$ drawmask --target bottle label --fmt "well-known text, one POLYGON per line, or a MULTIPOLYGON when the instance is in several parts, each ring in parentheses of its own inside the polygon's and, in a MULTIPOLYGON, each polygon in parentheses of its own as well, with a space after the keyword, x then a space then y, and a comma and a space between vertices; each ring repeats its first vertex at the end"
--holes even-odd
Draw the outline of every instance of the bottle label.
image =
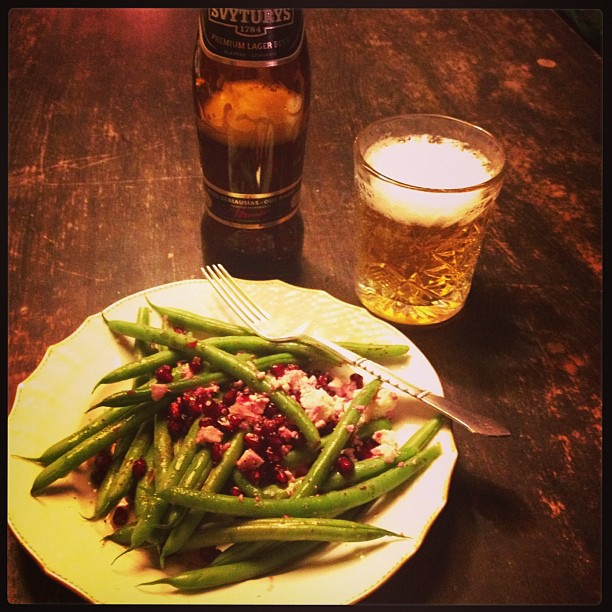
POLYGON ((200 43, 206 53, 223 62, 235 64, 262 65, 272 65, 292 59, 299 51, 302 43, 304 29, 303 24, 303 15, 301 9, 277 8, 251 9, 242 8, 211 8, 200 11, 200 43))
POLYGON ((290 218, 297 212, 299 205, 301 180, 296 182, 284 189, 273 193, 255 194, 243 194, 227 192, 216 187, 205 179, 204 183, 206 198, 206 205, 209 215, 219 222, 232 227, 244 229, 262 229, 282 223, 290 218))

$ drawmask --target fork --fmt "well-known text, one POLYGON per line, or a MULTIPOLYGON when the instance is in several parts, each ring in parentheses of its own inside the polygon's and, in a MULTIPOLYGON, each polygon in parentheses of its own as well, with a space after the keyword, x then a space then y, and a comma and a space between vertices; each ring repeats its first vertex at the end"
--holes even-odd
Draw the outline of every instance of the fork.
POLYGON ((488 436, 510 436, 509 430, 488 417, 471 412, 430 391, 421 389, 401 378, 387 368, 361 356, 321 336, 304 332, 308 324, 302 324, 297 329, 279 331, 270 315, 251 298, 221 264, 214 264, 200 268, 212 287, 230 309, 240 318, 243 323, 257 335, 271 342, 299 341, 326 351, 345 362, 363 370, 396 389, 421 401, 440 412, 472 433, 488 436))

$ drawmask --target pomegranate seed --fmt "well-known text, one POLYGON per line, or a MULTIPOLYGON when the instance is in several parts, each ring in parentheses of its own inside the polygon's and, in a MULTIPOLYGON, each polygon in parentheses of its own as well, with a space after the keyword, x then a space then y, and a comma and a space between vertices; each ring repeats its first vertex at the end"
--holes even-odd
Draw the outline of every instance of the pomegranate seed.
POLYGON ((355 447, 356 457, 360 460, 367 459, 372 457, 372 449, 378 444, 370 438, 359 445, 355 447))
POLYGON ((244 435, 243 440, 246 446, 251 449, 256 451, 261 445, 261 438, 257 433, 248 432, 244 435))
POLYGON ((324 373, 316 375, 316 385, 317 387, 325 389, 329 383, 330 382, 330 378, 328 374, 324 373))
POLYGON ((199 420, 199 423, 200 427, 214 426, 215 422, 211 417, 204 417, 199 420))
POLYGON ((211 450, 211 459, 214 463, 218 463, 221 459, 224 453, 225 449, 223 445, 217 442, 212 445, 211 450))
POLYGON ((147 471, 147 463, 145 459, 141 457, 134 462, 132 466, 132 472, 133 476, 137 479, 141 479, 145 475, 147 471))
POLYGON ((340 455, 337 460, 336 464, 336 468, 342 476, 346 477, 351 475, 354 470, 354 465, 350 458, 345 455, 340 455))
POLYGON ((173 382, 172 370, 172 366, 165 364, 156 369, 154 374, 156 379, 158 383, 167 384, 173 382))
POLYGON ((228 416, 229 423, 232 428, 232 431, 239 429, 243 421, 243 418, 238 415, 237 415, 232 414, 228 416))
POLYGON ((363 386, 363 376, 357 373, 352 373, 350 376, 350 380, 354 383, 357 389, 361 389, 363 386))
POLYGON ((115 526, 122 526, 126 524, 129 518, 129 511, 127 505, 120 505, 115 508, 112 517, 112 521, 115 526))
POLYGON ((277 464, 281 462, 282 458, 281 453, 276 451, 269 446, 268 446, 265 451, 265 455, 267 460, 273 464, 277 464))
POLYGON ((275 364, 270 368, 269 372, 274 376, 278 378, 282 377, 284 374, 286 370, 286 365, 284 364, 275 364))
POLYGON ((201 358, 198 356, 194 356, 190 362, 189 364, 189 368, 192 374, 197 374, 201 372, 203 368, 203 364, 201 358))
POLYGON ((232 486, 231 489, 231 495, 238 497, 243 494, 242 490, 237 486, 232 486))
POLYGON ((274 433, 268 436, 268 443, 270 447, 276 450, 280 449, 284 443, 282 438, 276 433, 274 433))
POLYGON ((245 474, 247 478, 252 484, 256 485, 256 486, 260 484, 261 478, 261 474, 259 470, 258 469, 254 469, 249 471, 245 474))
POLYGON ((275 480, 277 484, 282 485, 286 485, 288 482, 288 477, 286 473, 282 467, 277 465, 276 467, 275 465, 275 480))
POLYGON ((233 426, 229 418, 225 416, 220 416, 217 420, 218 427, 222 430, 228 433, 232 433, 235 429, 235 426, 233 426))
POLYGON ((222 400, 224 405, 229 406, 233 405, 235 403, 238 393, 237 389, 233 388, 233 389, 228 390, 224 395, 222 400))
POLYGON ((176 401, 170 404, 168 411, 168 415, 170 418, 177 419, 180 417, 181 413, 181 407, 180 402, 176 401))

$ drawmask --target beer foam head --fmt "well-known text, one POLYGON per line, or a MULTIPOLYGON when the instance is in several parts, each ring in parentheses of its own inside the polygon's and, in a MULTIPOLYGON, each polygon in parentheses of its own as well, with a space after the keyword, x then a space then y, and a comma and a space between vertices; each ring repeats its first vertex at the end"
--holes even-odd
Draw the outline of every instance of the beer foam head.
POLYGON ((427 191, 432 190, 458 190, 480 185, 492 177, 489 167, 489 160, 479 152, 469 148, 466 144, 454 139, 437 137, 425 134, 408 136, 404 138, 392 137, 381 140, 370 146, 364 154, 365 161, 380 174, 403 185, 387 181, 375 176, 370 177, 366 196, 371 206, 386 216, 404 223, 416 223, 422 225, 441 225, 446 226, 461 220, 467 222, 480 214, 485 207, 483 188, 470 191, 427 191))

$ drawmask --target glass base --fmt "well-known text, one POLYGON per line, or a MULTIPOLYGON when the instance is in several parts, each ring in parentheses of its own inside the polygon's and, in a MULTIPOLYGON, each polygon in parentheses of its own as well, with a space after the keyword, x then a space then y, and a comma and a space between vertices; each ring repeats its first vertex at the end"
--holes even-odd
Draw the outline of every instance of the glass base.
POLYGON ((358 283, 356 285, 356 293, 363 306, 372 313, 386 320, 399 324, 425 326, 432 325, 446 321, 456 315, 464 306, 467 293, 459 295, 455 294, 453 299, 446 298, 434 300, 427 304, 415 304, 388 297, 376 291, 373 287, 358 283))

